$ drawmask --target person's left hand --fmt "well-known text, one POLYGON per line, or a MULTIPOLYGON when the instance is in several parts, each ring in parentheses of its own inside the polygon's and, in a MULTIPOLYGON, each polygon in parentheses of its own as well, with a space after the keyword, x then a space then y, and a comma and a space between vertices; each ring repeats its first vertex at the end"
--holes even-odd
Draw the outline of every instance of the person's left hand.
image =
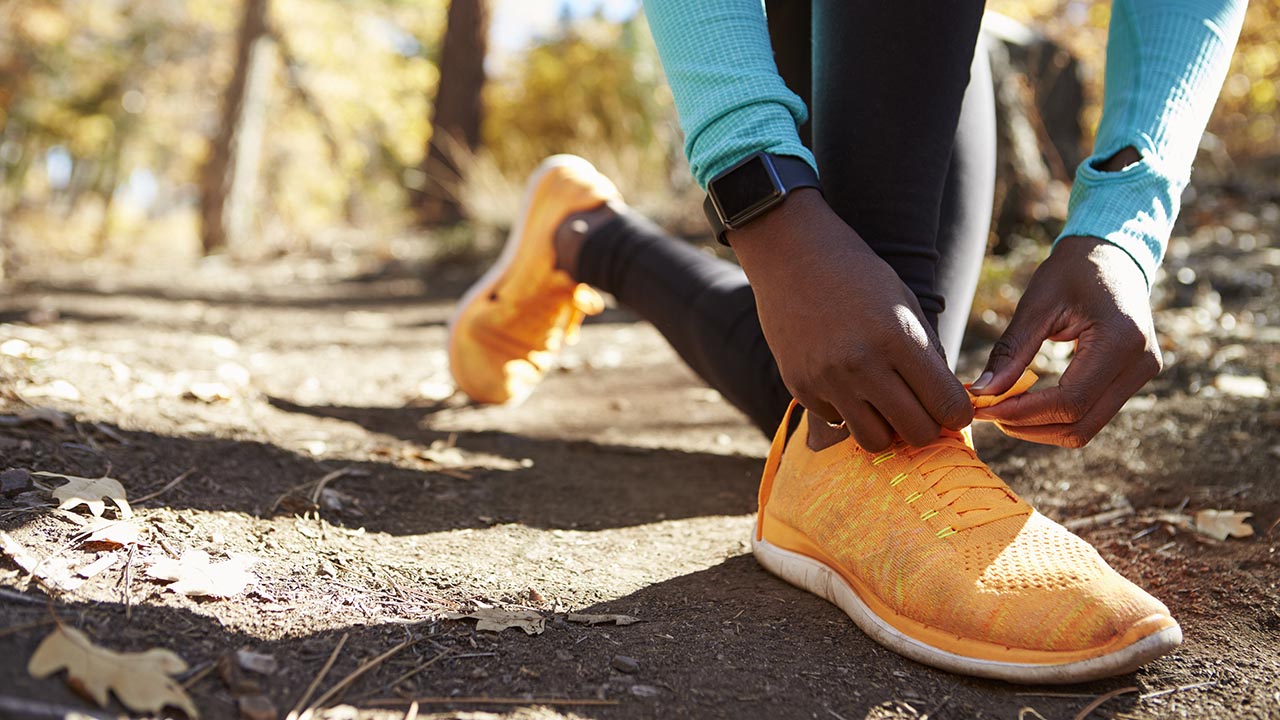
POLYGON ((1075 448, 1084 446, 1107 424, 1129 398, 1162 369, 1162 358, 1155 335, 1147 286, 1140 267, 1122 249, 1097 238, 1071 237, 1062 239, 1033 276, 1004 335, 996 342, 984 372, 969 390, 978 395, 994 395, 1008 390, 1031 362, 1045 340, 1076 341, 1075 354, 1056 387, 1016 396, 977 412, 977 418, 996 422, 1006 434, 1029 441, 1075 448))

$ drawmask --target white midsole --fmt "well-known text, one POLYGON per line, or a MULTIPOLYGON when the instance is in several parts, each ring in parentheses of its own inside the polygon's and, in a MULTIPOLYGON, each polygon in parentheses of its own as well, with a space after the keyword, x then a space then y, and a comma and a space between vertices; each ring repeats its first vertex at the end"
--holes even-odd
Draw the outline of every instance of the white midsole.
POLYGON ((858 627, 878 643, 900 654, 924 664, 957 673, 1021 683, 1050 684, 1076 683, 1127 673, 1164 654, 1182 642, 1181 628, 1176 625, 1158 631, 1113 653, 1085 660, 1059 664, 1035 664, 1004 662, 962 656, 932 646, 904 634, 871 611, 839 573, 818 560, 774 546, 753 532, 753 551, 758 561, 770 572, 795 585, 831 602, 844 611, 858 627))

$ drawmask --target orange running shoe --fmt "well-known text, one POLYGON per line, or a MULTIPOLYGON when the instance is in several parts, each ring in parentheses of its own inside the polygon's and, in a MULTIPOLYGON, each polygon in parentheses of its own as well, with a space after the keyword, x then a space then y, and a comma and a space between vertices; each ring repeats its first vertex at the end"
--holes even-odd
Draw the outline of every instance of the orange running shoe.
POLYGON ((523 400, 542 378, 563 346, 575 342, 584 317, 602 312, 604 305, 599 294, 555 267, 554 233, 567 216, 595 208, 621 197, 612 182, 581 157, 557 154, 544 161, 528 181, 519 217, 497 262, 462 298, 449 324, 449 366, 458 388, 480 403, 503 403, 523 400))
MULTIPOLYGON (((762 480, 753 548, 758 561, 772 573, 839 606, 875 641, 916 661, 953 672, 1023 683, 1073 683, 1126 673, 1171 650, 1181 642, 1181 631, 1166 606, 1113 570, 1089 544, 1034 510, 978 459, 968 433, 948 433, 929 446, 916 448, 897 443, 884 453, 870 454, 851 439, 814 453, 807 445, 807 415, 788 441, 787 429, 794 402, 774 439, 762 480)), ((1036 378, 1028 373, 1008 394, 975 402, 988 405, 1028 388, 1036 378)))

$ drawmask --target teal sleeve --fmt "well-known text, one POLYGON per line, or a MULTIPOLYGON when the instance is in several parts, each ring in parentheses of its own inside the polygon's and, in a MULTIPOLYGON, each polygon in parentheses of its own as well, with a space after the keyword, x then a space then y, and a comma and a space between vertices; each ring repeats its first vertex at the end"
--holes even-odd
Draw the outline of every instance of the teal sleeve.
POLYGON ((685 136, 685 151, 695 178, 704 189, 708 181, 746 156, 761 151, 802 158, 817 170, 813 155, 801 143, 797 129, 808 117, 803 101, 786 87, 775 66, 762 0, 644 0, 644 8, 674 99, 685 136))
POLYGON ((1103 111, 1092 156, 1079 166, 1071 193, 1067 222, 1059 237, 1086 236, 1101 238, 1125 250, 1141 267, 1149 287, 1163 256, 1201 137, 1224 80, 1245 11, 1246 0, 1114 0, 1109 30, 1103 111), (1117 172, 1105 172, 1094 167, 1130 145, 1136 149, 1143 160, 1117 172))

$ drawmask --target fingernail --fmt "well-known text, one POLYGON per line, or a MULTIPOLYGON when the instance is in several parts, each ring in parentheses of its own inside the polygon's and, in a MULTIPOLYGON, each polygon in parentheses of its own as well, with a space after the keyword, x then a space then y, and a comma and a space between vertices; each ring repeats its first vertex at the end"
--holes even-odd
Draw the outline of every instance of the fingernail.
POLYGON ((993 378, 993 373, 990 371, 984 371, 970 386, 970 391, 980 391, 986 388, 993 378))

